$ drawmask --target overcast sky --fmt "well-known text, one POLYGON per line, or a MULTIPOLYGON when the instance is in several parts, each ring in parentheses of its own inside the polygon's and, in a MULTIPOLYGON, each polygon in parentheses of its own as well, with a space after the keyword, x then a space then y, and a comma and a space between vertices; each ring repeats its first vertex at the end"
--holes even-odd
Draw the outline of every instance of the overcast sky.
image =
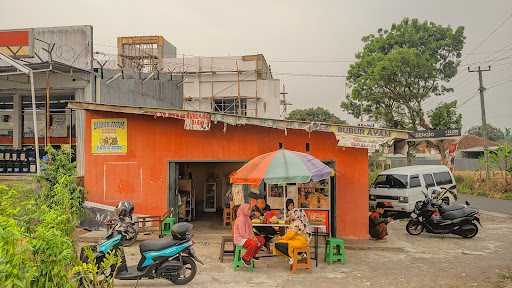
MULTIPOLYGON (((360 39, 364 35, 375 32, 380 27, 388 27, 406 17, 425 19, 444 25, 464 26, 467 39, 465 47, 464 64, 480 61, 485 66, 492 62, 492 71, 484 74, 484 85, 490 87, 486 92, 486 107, 488 123, 501 127, 512 127, 512 26, 512 19, 501 26, 490 38, 480 45, 512 12, 512 1, 508 0, 404 0, 300 1, 296 0, 282 1, 277 0, 259 1, 224 0, 208 1, 112 1, 97 0, 79 1, 14 1, 0 0, 0 29, 74 25, 94 25, 95 50, 113 52, 116 44, 115 37, 133 35, 161 35, 176 46, 179 54, 207 56, 218 56, 263 53, 272 67, 273 72, 285 83, 289 99, 293 104, 292 109, 319 106, 326 108, 343 118, 355 122, 338 107, 345 94, 344 78, 320 78, 277 75, 284 73, 345 75, 350 62, 354 60, 354 54, 362 47, 360 39)), ((466 102, 460 109, 463 114, 465 128, 481 123, 479 97, 474 97, 468 101, 477 92, 478 78, 477 73, 467 73, 464 66, 452 82, 455 88, 455 93, 428 101, 427 108, 434 107, 437 102, 457 99, 466 102)))

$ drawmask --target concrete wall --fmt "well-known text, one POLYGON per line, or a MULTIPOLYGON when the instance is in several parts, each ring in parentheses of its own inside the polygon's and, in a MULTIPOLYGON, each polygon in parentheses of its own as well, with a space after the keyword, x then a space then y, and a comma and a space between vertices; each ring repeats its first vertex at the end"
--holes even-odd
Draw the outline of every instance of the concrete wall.
MULTIPOLYGON (((481 167, 480 163, 478 159, 456 158, 455 161, 455 170, 462 171, 470 171, 480 169, 481 167)), ((441 165, 440 159, 416 158, 413 165, 441 165)), ((404 157, 394 157, 390 159, 392 168, 399 167, 407 166, 407 159, 404 157)))
MULTIPOLYGON (((258 100, 258 117, 268 118, 275 119, 281 119, 280 106, 280 80, 276 79, 270 79, 266 80, 257 80, 258 92, 263 91, 263 96, 259 102, 258 100)), ((255 116, 254 114, 250 116, 255 116)))
MULTIPOLYGON (((70 26, 56 27, 34 28, 33 31, 33 37, 51 43, 56 43, 52 54, 53 60, 59 61, 73 66, 88 70, 92 70, 93 39, 93 27, 89 25, 85 25, 81 26, 70 26)), ((43 49, 49 48, 46 44, 40 41, 34 40, 34 51, 44 60, 48 60, 48 54, 43 49)))
POLYGON ((109 82, 119 71, 111 70, 109 71, 104 71, 104 79, 99 79, 99 92, 97 98, 99 103, 108 104, 113 104, 139 106, 169 108, 177 108, 181 109, 183 106, 183 93, 181 85, 179 85, 180 80, 171 80, 170 75, 161 74, 158 80, 151 77, 147 80, 141 81, 151 75, 145 74, 141 75, 140 79, 138 74, 125 74, 125 79, 119 77, 109 82))
POLYGON ((163 58, 176 58, 177 54, 177 50, 175 46, 166 40, 164 40, 163 51, 163 58))
POLYGON ((152 116, 110 112, 88 111, 85 123, 85 176, 84 181, 89 201, 110 205, 114 205, 121 199, 129 199, 135 202, 136 213, 152 215, 160 215, 168 209, 169 201, 169 161, 247 161, 259 155, 276 150, 282 142, 287 149, 305 152, 305 142, 310 143, 311 150, 310 154, 323 161, 336 161, 336 204, 333 208, 336 214, 336 232, 339 237, 368 239, 368 155, 366 149, 338 147, 334 133, 314 131, 310 133, 297 129, 288 129, 286 134, 280 129, 249 125, 239 126, 229 126, 224 130, 224 123, 212 123, 209 131, 192 131, 184 129, 183 120, 171 118, 156 118, 152 116), (128 122, 127 140, 128 150, 126 154, 112 155, 91 154, 91 119, 126 118, 128 122))

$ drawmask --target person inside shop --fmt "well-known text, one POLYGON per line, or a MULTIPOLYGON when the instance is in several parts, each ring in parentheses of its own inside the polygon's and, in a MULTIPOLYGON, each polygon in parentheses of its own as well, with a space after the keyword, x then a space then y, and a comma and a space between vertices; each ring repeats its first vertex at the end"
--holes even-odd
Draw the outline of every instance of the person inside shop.
POLYGON ((253 206, 252 211, 251 218, 255 219, 258 218, 264 217, 266 212, 267 212, 271 211, 271 207, 267 204, 265 198, 262 196, 257 196, 256 199, 255 205, 253 206))
POLYGON ((286 233, 283 237, 277 237, 276 240, 275 249, 281 253, 289 257, 289 263, 292 264, 294 259, 291 257, 293 249, 300 248, 305 248, 309 246, 309 240, 308 221, 306 216, 304 212, 294 207, 294 203, 292 199, 286 199, 286 208, 288 212, 288 217, 289 225, 288 229, 286 233))
POLYGON ((237 210, 237 217, 234 223, 233 228, 233 239, 235 245, 242 245, 246 252, 242 257, 245 266, 250 266, 252 258, 257 260, 256 255, 260 249, 264 246, 265 242, 264 237, 260 236, 256 236, 253 231, 252 223, 250 217, 251 209, 251 205, 247 204, 242 204, 237 210))
MULTIPOLYGON (((266 218, 269 212, 271 214, 271 208, 266 202, 264 197, 260 196, 256 198, 256 202, 252 209, 251 219, 258 219, 266 218)), ((255 234, 264 237, 266 245, 267 250, 270 251, 270 242, 277 233, 277 231, 273 227, 263 226, 258 227, 254 227, 255 234)))
POLYGON ((379 201, 376 205, 376 209, 370 214, 369 219, 369 232, 371 237, 376 240, 382 240, 388 235, 387 228, 387 224, 393 222, 393 218, 384 218, 383 216, 384 210, 386 207, 385 203, 379 201))

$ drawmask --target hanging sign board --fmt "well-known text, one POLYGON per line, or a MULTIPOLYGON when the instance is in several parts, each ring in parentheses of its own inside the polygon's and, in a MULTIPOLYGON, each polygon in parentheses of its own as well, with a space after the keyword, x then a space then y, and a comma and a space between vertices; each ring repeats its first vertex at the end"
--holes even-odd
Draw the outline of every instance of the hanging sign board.
POLYGON ((157 112, 154 117, 156 118, 160 117, 167 118, 173 118, 185 120, 184 127, 185 130, 193 130, 206 131, 210 129, 210 125, 211 121, 209 113, 196 112, 182 111, 177 111, 175 112, 157 112))
POLYGON ((113 118, 111 119, 92 119, 91 125, 92 133, 92 154, 123 154, 127 153, 127 118, 113 118))
POLYGON ((374 128, 360 127, 335 127, 334 131, 333 131, 338 141, 338 146, 348 147, 363 148, 367 148, 371 152, 375 151, 379 146, 387 142, 392 140, 394 136, 390 130, 374 128))
POLYGON ((416 131, 411 133, 412 138, 417 139, 435 139, 452 137, 456 137, 461 136, 461 129, 433 129, 431 130, 426 130, 416 131))

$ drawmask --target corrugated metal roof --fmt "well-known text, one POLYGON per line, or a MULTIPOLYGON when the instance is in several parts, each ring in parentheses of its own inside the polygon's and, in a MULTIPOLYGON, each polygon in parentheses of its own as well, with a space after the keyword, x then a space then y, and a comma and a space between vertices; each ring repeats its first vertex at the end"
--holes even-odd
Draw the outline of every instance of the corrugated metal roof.
POLYGON ((202 113, 210 115, 211 122, 222 122, 231 125, 253 125, 281 129, 301 129, 309 131, 336 132, 342 130, 345 134, 347 130, 356 130, 367 129, 371 131, 373 135, 386 134, 392 134, 394 139, 408 139, 410 131, 384 128, 371 128, 347 125, 326 123, 298 121, 289 120, 271 119, 260 118, 227 114, 215 112, 195 111, 180 109, 167 109, 155 107, 146 107, 121 105, 103 104, 73 101, 68 104, 70 109, 101 111, 134 114, 150 115, 156 117, 167 117, 176 118, 174 115, 186 113, 202 113))

